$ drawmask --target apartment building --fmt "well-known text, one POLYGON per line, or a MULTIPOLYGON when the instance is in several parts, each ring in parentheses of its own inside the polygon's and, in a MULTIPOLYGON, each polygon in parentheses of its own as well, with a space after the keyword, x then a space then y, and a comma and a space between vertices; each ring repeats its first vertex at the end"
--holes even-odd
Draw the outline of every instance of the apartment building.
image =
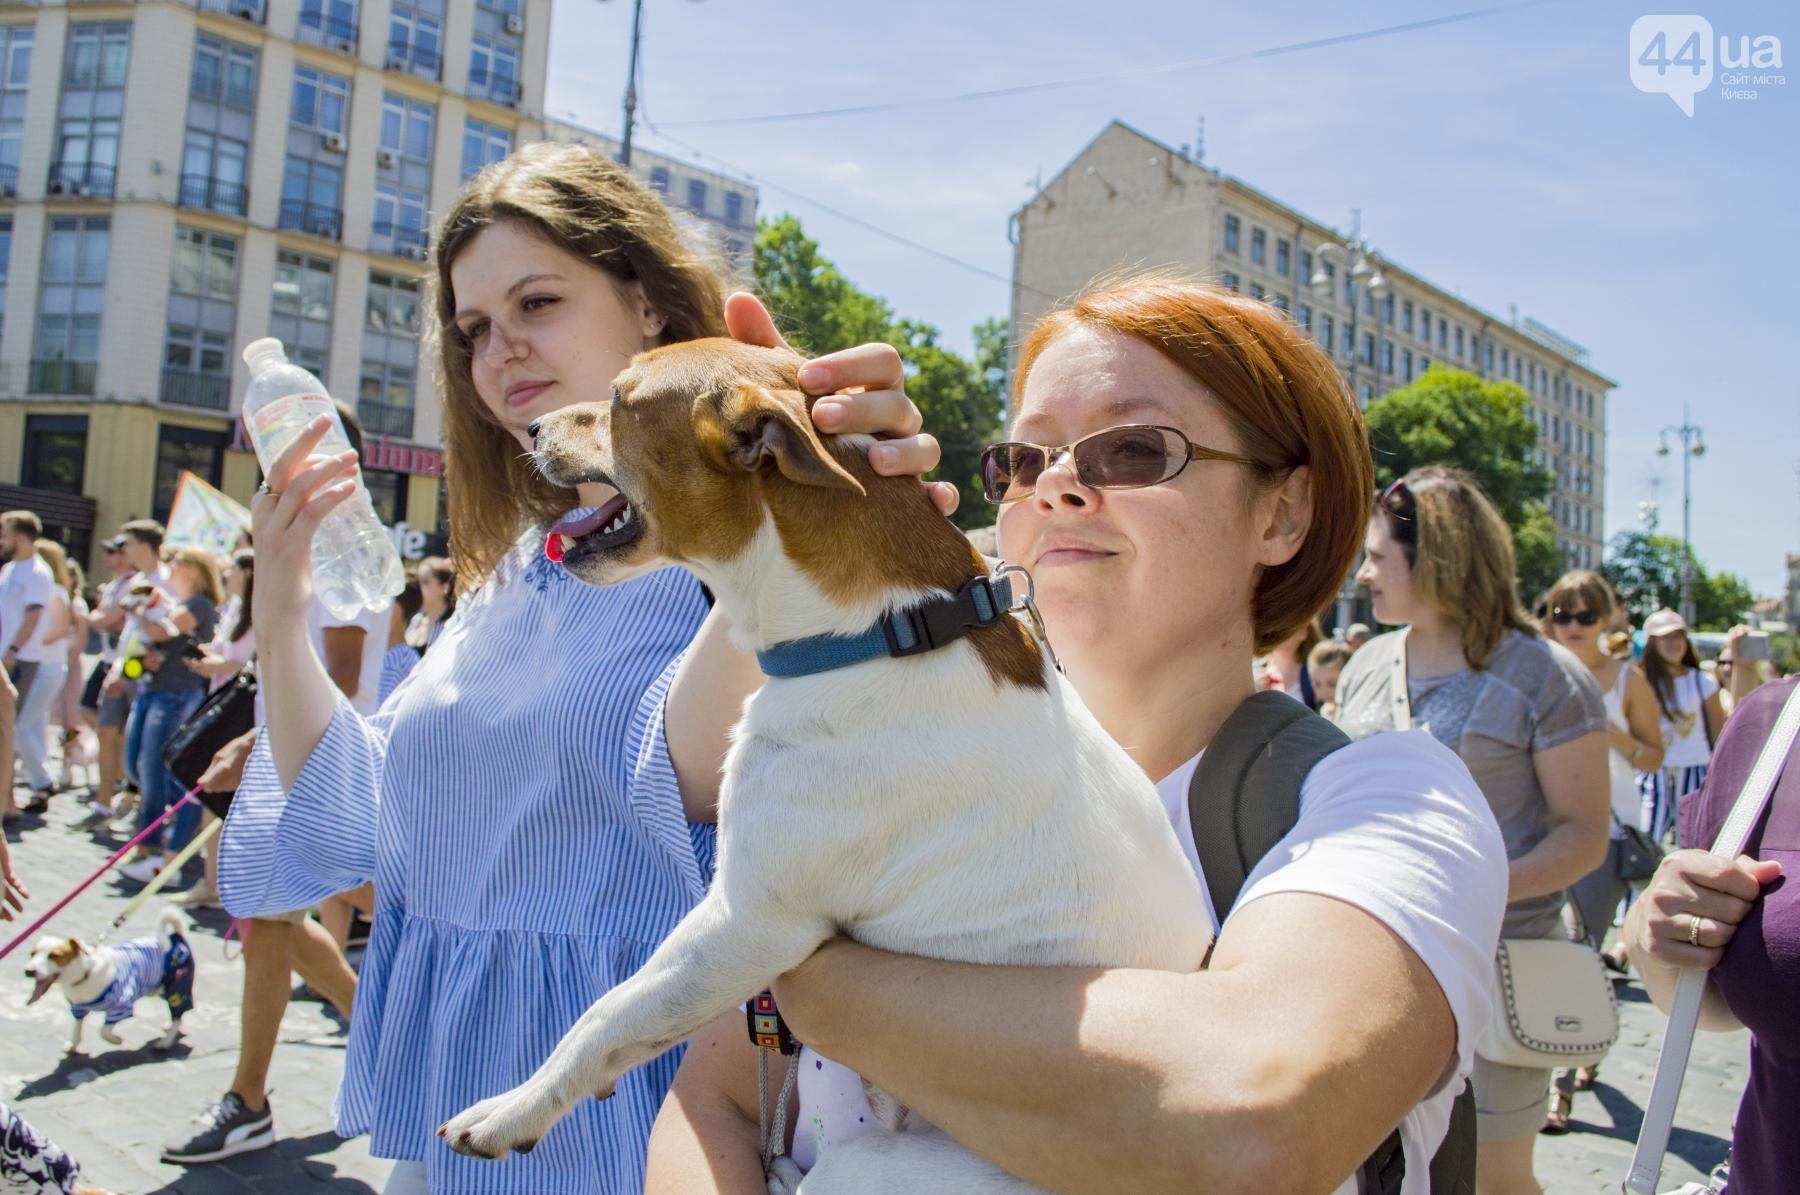
POLYGON ((1412 381, 1434 362, 1514 382, 1527 390, 1539 429, 1538 462, 1556 477, 1548 502, 1569 567, 1597 567, 1603 554, 1607 394, 1617 384, 1594 369, 1584 348, 1539 322, 1513 312, 1503 318, 1432 282, 1421 272, 1377 253, 1370 262, 1386 283, 1376 294, 1350 273, 1343 253, 1320 247, 1350 243, 1346 234, 1119 122, 1112 123, 1014 215, 1013 328, 1021 329, 1098 278, 1122 269, 1168 267, 1214 280, 1283 309, 1327 349, 1362 403, 1412 381), (1323 296, 1309 284, 1321 272, 1330 286, 1323 296))

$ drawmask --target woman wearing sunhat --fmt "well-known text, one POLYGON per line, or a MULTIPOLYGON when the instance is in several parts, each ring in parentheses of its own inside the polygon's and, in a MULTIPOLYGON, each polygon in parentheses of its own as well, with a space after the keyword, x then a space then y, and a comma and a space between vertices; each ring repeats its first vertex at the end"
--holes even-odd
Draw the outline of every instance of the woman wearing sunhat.
POLYGON ((1661 841, 1673 830, 1681 798, 1699 789, 1705 778, 1713 746, 1724 720, 1717 682, 1701 670, 1684 618, 1666 607, 1652 614, 1644 625, 1646 640, 1642 666, 1659 707, 1665 752, 1659 768, 1640 774, 1640 829, 1661 841))

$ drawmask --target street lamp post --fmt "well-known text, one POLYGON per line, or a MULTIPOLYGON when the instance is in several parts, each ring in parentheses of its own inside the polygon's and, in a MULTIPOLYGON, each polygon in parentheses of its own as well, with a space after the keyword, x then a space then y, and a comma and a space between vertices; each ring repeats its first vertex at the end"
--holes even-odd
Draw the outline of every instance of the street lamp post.
POLYGON ((1665 426, 1659 433, 1658 456, 1667 456, 1672 452, 1667 438, 1672 432, 1680 439, 1682 447, 1682 539, 1683 553, 1680 584, 1680 613, 1685 620, 1692 622, 1696 617, 1692 592, 1693 576, 1691 538, 1691 463, 1693 459, 1704 455, 1706 450, 1703 438, 1703 429, 1691 422, 1688 408, 1684 404, 1683 421, 1680 426, 1665 426))
MULTIPOLYGON (((1327 267, 1334 255, 1345 270, 1348 284, 1350 360, 1348 383, 1353 400, 1361 404, 1363 400, 1357 389, 1357 370, 1359 358, 1358 313, 1366 295, 1372 300, 1387 293, 1387 283, 1376 265, 1373 252, 1360 231, 1360 209, 1353 209, 1352 233, 1345 243, 1325 242, 1316 247, 1317 267, 1307 284, 1315 295, 1322 300, 1332 300, 1335 289, 1334 279, 1327 267)), ((1336 626, 1340 632, 1350 621, 1356 589, 1354 568, 1344 579, 1338 592, 1336 626)), ((1379 361, 1372 359, 1369 364, 1378 384, 1380 376, 1379 361)), ((1327 344, 1327 355, 1335 353, 1335 346, 1327 344)), ((1373 322, 1380 329, 1380 316, 1377 312, 1373 322)))

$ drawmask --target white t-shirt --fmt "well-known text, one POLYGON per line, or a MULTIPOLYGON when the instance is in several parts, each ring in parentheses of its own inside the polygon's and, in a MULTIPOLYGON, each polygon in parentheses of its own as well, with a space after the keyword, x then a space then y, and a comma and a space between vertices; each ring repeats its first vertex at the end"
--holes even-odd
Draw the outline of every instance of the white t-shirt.
POLYGON ((321 660, 325 659, 323 632, 324 628, 359 627, 364 630, 357 692, 350 702, 358 712, 366 715, 373 714, 378 707, 379 685, 383 659, 386 652, 390 613, 387 607, 377 610, 364 609, 351 619, 341 620, 332 615, 316 598, 309 613, 309 634, 314 648, 321 660))
POLYGON ((1661 767, 1667 769, 1677 769, 1707 764, 1710 760, 1711 750, 1703 720, 1703 703, 1720 689, 1717 681, 1704 671, 1691 669, 1673 682, 1673 700, 1669 703, 1674 711, 1674 717, 1663 716, 1660 722, 1666 750, 1661 767))
POLYGON ((16 642, 28 610, 34 606, 43 608, 31 637, 19 643, 16 659, 21 663, 39 663, 49 654, 61 655, 61 646, 47 654, 43 642, 50 612, 49 608, 57 589, 54 576, 48 564, 34 552, 26 561, 9 561, 0 570, 0 650, 16 642))
MULTIPOLYGON (((1327 896, 1364 910, 1401 938, 1428 967, 1447 999, 1456 1021, 1458 1053, 1427 1099, 1407 1114, 1400 1128, 1407 1166, 1402 1195, 1429 1195, 1429 1165, 1447 1130, 1452 1104, 1473 1068, 1474 1044, 1490 1015, 1489 988, 1506 900, 1508 874, 1503 840, 1485 799, 1459 758, 1424 731, 1388 732, 1352 743, 1320 761, 1302 784, 1298 823, 1249 874, 1236 907, 1275 893, 1298 892, 1327 896)), ((797 1088, 800 1104, 792 1152, 796 1164, 807 1170, 831 1143, 876 1130, 858 1075, 803 1049, 797 1088)), ((1191 865, 1201 873, 1187 803, 1188 786, 1199 760, 1198 754, 1160 782, 1157 789, 1191 865)), ((1354 1175, 1336 1193, 1355 1195, 1354 1175)))

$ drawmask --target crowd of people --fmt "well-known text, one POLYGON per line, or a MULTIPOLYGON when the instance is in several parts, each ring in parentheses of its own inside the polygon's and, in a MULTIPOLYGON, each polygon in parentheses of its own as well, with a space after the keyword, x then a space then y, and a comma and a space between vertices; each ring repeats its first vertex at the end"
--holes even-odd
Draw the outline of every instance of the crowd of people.
MULTIPOLYGON (((1800 973, 1731 962, 1739 925, 1800 958, 1800 927, 1769 863, 1716 861, 1695 847, 1747 767, 1707 768, 1773 718, 1742 627, 1709 673, 1678 614, 1657 611, 1633 637, 1617 594, 1593 572, 1564 575, 1531 612, 1519 601, 1509 529, 1471 477, 1436 465, 1411 471, 1379 493, 1360 408, 1318 345, 1274 308, 1217 287, 1151 276, 1107 285, 1022 332, 1007 440, 982 456, 999 557, 1030 570, 1045 633, 1073 690, 1155 784, 1181 847, 1205 883, 1190 791, 1206 752, 1238 745, 1238 714, 1270 690, 1325 718, 1329 750, 1291 778, 1296 815, 1285 835, 1211 911, 1215 949, 1197 974, 991 967, 891 955, 838 938, 777 984, 776 997, 799 1042, 789 1154, 802 1170, 873 1125, 864 1080, 1004 1169, 1052 1189, 1440 1191, 1469 1180, 1485 1195, 1537 1192, 1532 1149, 1540 1131, 1561 1131, 1595 1068, 1563 1075, 1482 1057, 1499 941, 1580 938, 1665 1000, 1675 966, 1716 967, 1715 1024, 1746 1023, 1759 1036, 1731 1190, 1760 1195, 1800 1168, 1775 1128, 1796 1100, 1775 993, 1800 994, 1800 973), (1379 624, 1324 633, 1318 620, 1357 558, 1379 624)), ((353 490, 357 452, 319 457, 323 419, 268 467, 245 546, 226 560, 164 544, 160 525, 134 520, 103 546, 110 575, 89 607, 28 512, 1 515, 0 630, 17 705, 15 747, 32 794, 18 815, 41 814, 56 790, 48 725, 78 709, 62 758, 80 761, 86 725, 97 735, 94 828, 131 813, 141 831, 183 797, 161 748, 213 688, 254 667, 258 724, 219 752, 202 783, 226 821, 188 904, 222 902, 246 924, 241 1048, 232 1084, 162 1156, 194 1165, 269 1145, 276 1137, 266 1078, 294 972, 350 1021, 336 1127, 395 1163, 387 1192, 764 1192, 757 1051, 735 1012, 622 1078, 611 1100, 584 1102, 534 1149, 491 1163, 453 1153, 436 1133, 447 1118, 524 1080, 591 1003, 631 975, 707 890, 715 860, 718 789, 732 722, 764 677, 694 576, 673 566, 606 589, 585 586, 544 554, 547 531, 613 496, 604 483, 556 488, 530 462, 533 423, 572 404, 599 400, 637 352, 704 336, 782 343, 762 305, 736 294, 648 188, 589 149, 534 144, 476 176, 437 228, 433 308, 455 559, 427 559, 392 608, 334 620, 311 594, 312 532, 353 490), (345 935, 358 910, 371 922, 359 969, 346 962, 345 935), (102 657, 83 682, 80 650, 91 629, 102 657)), ((818 432, 865 434, 878 473, 925 474, 938 460, 894 349, 874 343, 815 358, 801 374, 818 432)), ((164 868, 202 824, 187 805, 124 872, 141 883, 164 868)), ((1791 782, 1770 827, 1795 826, 1791 782)))

